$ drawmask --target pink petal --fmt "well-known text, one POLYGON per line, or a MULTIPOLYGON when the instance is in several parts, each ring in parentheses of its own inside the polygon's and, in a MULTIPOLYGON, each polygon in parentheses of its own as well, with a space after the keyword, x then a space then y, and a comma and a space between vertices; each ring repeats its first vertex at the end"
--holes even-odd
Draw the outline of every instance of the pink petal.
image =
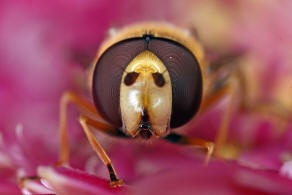
POLYGON ((259 171, 244 168, 235 164, 212 163, 207 167, 202 167, 202 165, 185 166, 183 165, 179 168, 171 170, 166 170, 157 174, 148 177, 133 184, 133 189, 136 194, 153 194, 151 195, 160 194, 166 194, 170 195, 181 194, 216 194, 220 195, 231 194, 288 194, 292 191, 292 182, 282 177, 275 172, 259 171))
POLYGON ((14 178, 15 176, 15 171, 16 173, 15 166, 11 160, 8 155, 7 155, 3 152, 0 150, 0 178, 6 178, 4 179, 14 178))
POLYGON ((7 195, 17 195, 21 194, 21 192, 17 185, 13 183, 8 182, 0 180, 0 194, 7 195))
POLYGON ((93 175, 88 174, 79 170, 69 168, 61 167, 56 168, 48 167, 39 167, 38 172, 39 176, 45 179, 52 187, 57 194, 67 195, 78 195, 82 194, 87 195, 95 195, 99 194, 103 195, 107 195, 118 193, 126 190, 126 187, 118 187, 114 188, 110 187, 108 180, 102 179, 97 177, 93 175))
POLYGON ((292 160, 285 162, 284 163, 281 168, 280 170, 280 174, 287 177, 288 179, 289 177, 292 181, 292 160))
POLYGON ((285 151, 283 147, 281 146, 275 145, 271 147, 259 148, 258 148, 244 152, 238 159, 239 163, 245 166, 246 166, 258 169, 265 169, 278 171, 280 168, 282 163, 281 160, 281 154, 285 151))
POLYGON ((30 194, 28 195, 32 194, 34 195, 37 194, 53 194, 55 193, 51 190, 47 188, 39 181, 27 180, 28 181, 24 181, 22 185, 21 189, 24 195, 25 194, 30 194))

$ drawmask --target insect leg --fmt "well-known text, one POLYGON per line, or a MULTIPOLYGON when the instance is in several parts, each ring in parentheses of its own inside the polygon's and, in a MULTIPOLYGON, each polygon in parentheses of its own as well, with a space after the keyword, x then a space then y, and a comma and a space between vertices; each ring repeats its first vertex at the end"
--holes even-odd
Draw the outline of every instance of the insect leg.
POLYGON ((214 155, 218 157, 222 156, 222 148, 223 148, 226 141, 228 135, 229 125, 231 120, 232 114, 237 96, 236 94, 237 90, 238 83, 236 79, 233 78, 235 77, 230 77, 226 83, 213 93, 206 97, 206 98, 203 102, 201 108, 201 113, 205 111, 215 103, 227 96, 229 97, 226 109, 224 111, 218 131, 218 132, 215 139, 215 148, 214 155))
POLYGON ((284 130, 288 125, 291 120, 291 109, 283 104, 283 103, 276 99, 264 100, 262 100, 258 98, 251 98, 247 96, 248 92, 249 91, 253 91, 249 89, 250 88, 248 87, 253 84, 252 82, 249 86, 248 84, 247 79, 247 75, 242 69, 238 69, 235 73, 237 75, 235 75, 238 80, 238 82, 240 86, 241 97, 240 106, 240 111, 249 113, 250 114, 254 114, 255 116, 259 116, 268 118, 280 131, 280 132, 284 132, 284 130))
MULTIPOLYGON (((60 106, 60 125, 59 129, 60 135, 60 151, 59 162, 55 165, 60 166, 66 164, 69 160, 69 153, 67 133, 67 107, 69 103, 76 104, 78 108, 94 115, 95 117, 100 118, 100 116, 94 106, 90 103, 79 96, 71 92, 67 92, 62 95, 60 106)), ((90 142, 95 150, 106 165, 108 170, 110 174, 111 184, 113 186, 117 186, 122 184, 122 181, 118 179, 108 157, 102 148, 95 139, 89 129, 87 125, 92 126, 101 131, 110 135, 122 137, 126 136, 122 133, 116 128, 109 125, 104 122, 99 122, 89 118, 89 117, 82 116, 79 120, 90 142)), ((25 181, 30 180, 37 180, 41 178, 38 176, 26 176, 19 179, 19 186, 23 185, 25 181)))
POLYGON ((224 86, 214 93, 206 98, 207 99, 204 99, 201 106, 200 107, 200 113, 203 113, 215 103, 222 98, 227 94, 228 88, 226 84, 225 86, 224 86))
POLYGON ((211 156, 212 156, 214 149, 214 143, 212 142, 197 138, 192 138, 187 136, 181 135, 174 133, 172 133, 170 134, 164 138, 166 140, 172 143, 183 145, 194 146, 194 147, 203 148, 207 149, 207 153, 204 162, 204 164, 208 164, 209 161, 211 156))
POLYGON ((60 119, 59 128, 60 148, 59 157, 59 161, 56 165, 63 165, 69 162, 69 158, 68 140, 67 135, 67 107, 69 103, 73 103, 75 104, 82 109, 83 109, 92 113, 97 113, 94 107, 88 102, 77 95, 71 92, 66 92, 62 95, 60 103, 60 110, 59 121, 60 119))
MULTIPOLYGON (((63 165, 69 162, 69 154, 67 132, 67 107, 69 103, 73 103, 75 105, 80 109, 92 114, 96 117, 101 118, 99 114, 93 105, 79 96, 74 93, 70 92, 66 92, 62 95, 60 103, 60 124, 59 129, 60 145, 59 160, 57 164, 58 165, 63 165)), ((110 126, 105 123, 104 123, 102 127, 99 128, 101 129, 105 129, 104 131, 111 129, 109 128, 110 126), (104 127, 107 126, 108 128, 104 127)))
POLYGON ((229 77, 221 87, 216 91, 207 97, 205 101, 203 102, 201 111, 204 111, 214 103, 225 96, 229 96, 230 97, 219 128, 215 141, 215 148, 214 155, 218 157, 222 157, 227 155, 224 155, 223 150, 228 134, 229 126, 234 108, 234 107, 241 112, 246 112, 250 114, 254 114, 256 116, 267 117, 282 133, 288 124, 291 118, 291 111, 285 107, 275 100, 267 101, 253 100, 248 97, 249 86, 247 82, 246 76, 241 68, 242 67, 237 66, 231 73, 229 77))
MULTIPOLYGON (((59 161, 55 164, 58 166, 68 163, 69 157, 68 145, 67 134, 67 106, 69 103, 73 103, 83 110, 84 110, 91 113, 96 116, 99 117, 99 115, 96 110, 94 106, 82 98, 75 94, 71 92, 66 92, 62 95, 60 103, 60 122, 59 126, 60 140, 60 146, 59 161)), ((37 180, 41 178, 38 176, 25 176, 20 178, 18 182, 19 186, 23 186, 24 182, 30 180, 37 180)), ((107 125, 100 123, 100 129, 106 129, 107 125)))
MULTIPOLYGON (((103 128, 104 125, 96 121, 93 124, 93 120, 85 116, 81 115, 79 119, 79 121, 92 147, 96 153, 105 165, 107 168, 109 173, 110 179, 110 185, 114 187, 119 186, 121 186, 123 182, 119 179, 117 178, 116 173, 113 167, 110 159, 102 147, 98 142, 92 133, 88 126, 89 125, 93 126, 99 129, 102 128, 103 128)), ((107 128, 109 127, 104 127, 107 128)))
POLYGON ((225 95, 229 95, 230 99, 229 100, 226 108, 223 114, 223 118, 221 120, 220 126, 217 134, 215 140, 215 148, 214 155, 217 157, 223 156, 222 152, 222 148, 223 148, 225 143, 228 136, 229 125, 231 121, 232 114, 235 101, 237 96, 236 95, 234 85, 230 84, 232 85, 229 85, 225 95))

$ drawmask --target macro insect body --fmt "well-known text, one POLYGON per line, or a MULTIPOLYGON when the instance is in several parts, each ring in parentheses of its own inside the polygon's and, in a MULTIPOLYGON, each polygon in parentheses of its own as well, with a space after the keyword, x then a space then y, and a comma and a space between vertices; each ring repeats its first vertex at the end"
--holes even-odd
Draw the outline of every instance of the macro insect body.
POLYGON ((198 112, 204 97, 205 72, 203 51, 199 43, 186 31, 166 23, 143 23, 129 26, 119 31, 104 42, 101 46, 97 56, 91 68, 89 82, 95 106, 71 92, 67 92, 62 96, 60 112, 60 140, 61 144, 59 165, 67 163, 69 158, 66 123, 67 114, 66 109, 68 103, 72 103, 94 115, 99 121, 85 115, 80 116, 79 121, 91 145, 108 170, 112 187, 122 185, 122 181, 118 178, 110 160, 105 151, 93 135, 89 126, 112 136, 135 138, 139 137, 146 140, 155 137, 164 139, 173 143, 196 146, 208 149, 205 162, 209 160, 214 148, 214 143, 207 141, 176 134, 172 130, 189 122, 198 112))

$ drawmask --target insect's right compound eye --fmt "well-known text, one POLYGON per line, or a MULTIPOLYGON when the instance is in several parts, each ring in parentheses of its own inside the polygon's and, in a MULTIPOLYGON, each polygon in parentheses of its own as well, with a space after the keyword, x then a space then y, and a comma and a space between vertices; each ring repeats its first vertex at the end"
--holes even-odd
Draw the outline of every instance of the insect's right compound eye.
MULTIPOLYGON (((119 42, 110 47, 101 55, 96 64, 93 76, 93 86, 92 90, 95 105, 99 111, 102 117, 111 124, 117 127, 122 127, 122 122, 120 114, 120 84, 121 86, 123 72, 128 64, 130 63, 133 58, 146 49, 147 46, 145 40, 142 38, 134 38, 119 42)), ((139 76, 134 73, 129 73, 129 76, 126 77, 124 81, 126 85, 131 85, 137 78, 139 76)))
MULTIPOLYGON (((177 42, 171 40, 160 38, 152 38, 148 45, 148 49, 156 55, 163 62, 167 69, 169 73, 171 79, 172 89, 172 112, 170 124, 170 128, 176 128, 181 126, 187 123, 197 112, 199 108, 201 103, 202 92, 202 75, 200 67, 198 62, 195 56, 191 53, 189 49, 177 42)), ((154 76, 155 78, 155 83, 159 85, 163 85, 163 76, 158 74, 154 76)))

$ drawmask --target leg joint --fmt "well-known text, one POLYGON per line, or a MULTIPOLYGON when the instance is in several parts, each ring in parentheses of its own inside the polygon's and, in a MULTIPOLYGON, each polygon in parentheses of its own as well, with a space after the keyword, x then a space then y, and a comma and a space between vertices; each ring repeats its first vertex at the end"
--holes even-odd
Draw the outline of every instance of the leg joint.
POLYGON ((80 120, 78 121, 82 124, 86 124, 87 122, 87 117, 83 116, 85 115, 80 115, 78 120, 80 120))

